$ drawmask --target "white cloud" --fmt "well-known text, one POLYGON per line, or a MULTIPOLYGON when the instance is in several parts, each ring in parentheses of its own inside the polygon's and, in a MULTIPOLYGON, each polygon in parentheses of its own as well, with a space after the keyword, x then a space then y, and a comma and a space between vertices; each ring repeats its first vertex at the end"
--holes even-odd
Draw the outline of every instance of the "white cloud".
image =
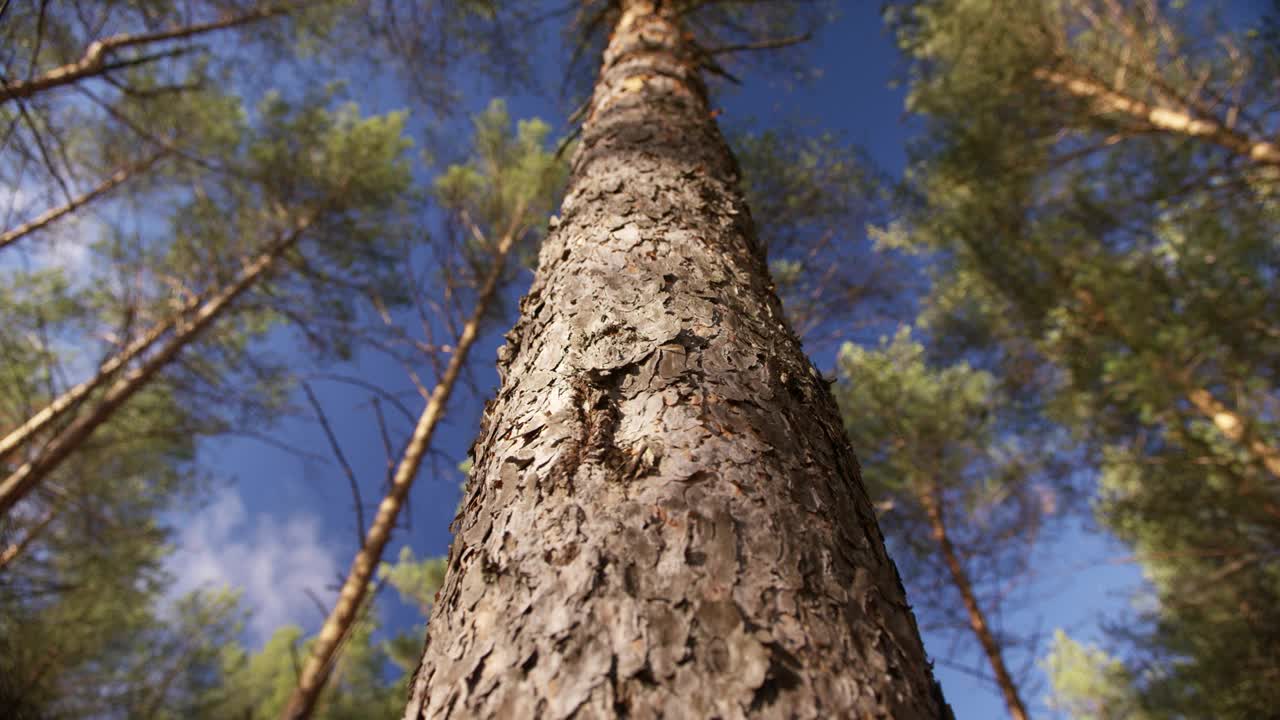
POLYGON ((297 514, 281 519, 265 514, 249 515, 239 494, 233 487, 217 494, 213 503, 179 524, 179 547, 170 562, 170 572, 177 578, 173 592, 177 595, 199 588, 215 589, 229 586, 242 590, 244 606, 253 611, 248 628, 251 642, 261 645, 279 626, 290 623, 313 629, 321 619, 314 602, 306 595, 309 590, 328 606, 335 594, 327 589, 335 580, 337 567, 334 557, 321 540, 321 522, 315 515, 297 514))
POLYGON ((39 250, 36 261, 39 266, 55 267, 64 269, 68 277, 74 279, 84 277, 93 266, 91 247, 105 231, 105 224, 93 217, 81 217, 67 220, 67 226, 37 239, 39 250))

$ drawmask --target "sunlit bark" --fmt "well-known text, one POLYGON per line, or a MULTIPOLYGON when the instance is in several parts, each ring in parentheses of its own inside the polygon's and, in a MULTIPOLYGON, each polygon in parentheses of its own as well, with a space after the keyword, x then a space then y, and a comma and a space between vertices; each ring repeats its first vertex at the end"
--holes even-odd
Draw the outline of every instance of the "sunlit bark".
POLYGON ((685 33, 676 2, 622 1, 585 122, 561 216, 541 249, 538 273, 498 363, 504 381, 477 437, 472 473, 405 718, 610 717, 851 717, 911 719, 947 717, 898 576, 888 556, 829 390, 787 326, 740 190, 737 166, 715 124, 700 75, 701 58, 685 33))

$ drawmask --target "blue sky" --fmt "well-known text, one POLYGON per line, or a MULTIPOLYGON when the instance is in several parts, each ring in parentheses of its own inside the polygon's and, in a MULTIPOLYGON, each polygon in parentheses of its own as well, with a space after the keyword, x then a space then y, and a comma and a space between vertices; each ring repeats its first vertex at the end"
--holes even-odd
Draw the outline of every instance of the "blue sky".
MULTIPOLYGON (((180 521, 180 551, 172 567, 183 585, 230 583, 244 588, 247 602, 259 610, 248 639, 256 645, 278 624, 292 622, 314 631, 322 619, 306 590, 330 602, 334 585, 356 549, 357 528, 346 483, 332 462, 306 459, 248 438, 223 438, 206 442, 204 458, 227 482, 208 507, 180 521)), ((880 167, 900 177, 908 140, 915 128, 904 118, 903 91, 890 86, 902 65, 880 21, 877 1, 849 0, 840 19, 813 42, 808 64, 822 71, 799 84, 782 77, 744 74, 745 86, 721 94, 722 122, 767 127, 789 122, 818 131, 834 131, 867 148, 880 167)), ((1045 642, 1059 626, 1086 640, 1102 639, 1100 622, 1125 612, 1130 591, 1142 581, 1136 567, 1119 561, 1125 550, 1074 525, 1038 551, 1034 577, 1022 590, 1036 601, 1033 609, 1001 619, 1019 633, 1040 633, 1045 642)), ((462 476, 455 469, 470 444, 482 401, 498 383, 492 366, 501 330, 491 331, 475 349, 472 375, 480 397, 465 389, 456 396, 434 446, 435 456, 419 476, 411 501, 412 528, 396 533, 387 560, 407 544, 420 556, 444 553, 462 476)), ((360 477, 367 518, 378 500, 386 459, 367 392, 331 382, 314 383, 349 461, 360 477)), ((995 687, 961 670, 939 663, 937 673, 958 718, 999 718, 1006 713, 995 687)), ((524 93, 508 96, 513 118, 541 116, 561 133, 570 108, 553 94, 524 93)), ((406 388, 404 368, 383 359, 365 356, 351 366, 330 370, 357 375, 389 387, 406 388)), ((305 419, 292 419, 272 431, 281 442, 329 455, 317 425, 305 419)), ((1013 655, 1012 666, 1029 668, 1026 696, 1037 716, 1047 716, 1043 678, 1032 655, 1013 655)), ((386 111, 406 104, 375 79, 355 92, 367 111, 386 111)), ((468 113, 485 107, 493 93, 479 77, 466 76, 460 89, 468 113)), ((382 606, 393 624, 413 622, 415 613, 386 597, 382 606)), ((932 656, 948 654, 948 636, 929 633, 925 639, 932 656)), ((554 65, 540 79, 547 88, 560 87, 554 65)), ((388 413, 396 432, 406 434, 410 422, 388 413)), ((286 356, 299 351, 280 338, 274 351, 286 356)), ((968 665, 982 667, 972 652, 959 654, 968 665)), ((522 291, 531 277, 525 272, 515 290, 522 291)), ((816 357, 819 366, 830 367, 831 357, 816 357)), ((452 125, 461 137, 464 121, 452 125)))

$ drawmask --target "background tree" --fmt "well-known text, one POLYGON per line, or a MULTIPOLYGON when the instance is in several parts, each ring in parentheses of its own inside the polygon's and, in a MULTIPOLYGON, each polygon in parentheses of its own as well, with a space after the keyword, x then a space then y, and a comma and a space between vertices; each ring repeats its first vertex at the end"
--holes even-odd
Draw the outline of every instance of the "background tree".
MULTIPOLYGON (((373 604, 376 591, 369 596, 351 630, 344 636, 341 656, 336 657, 323 691, 312 709, 313 716, 327 720, 349 720, 394 715, 402 705, 414 665, 421 626, 380 641, 373 638, 380 628, 379 616, 373 604), (415 648, 410 656, 403 654, 408 646, 415 648), (397 670, 388 673, 389 663, 397 670)), ((213 719, 226 717, 271 718, 282 716, 296 687, 299 664, 315 641, 314 637, 302 643, 304 632, 294 625, 279 628, 258 652, 249 652, 235 640, 223 646, 215 683, 197 697, 200 712, 191 716, 213 719)), ((377 588, 389 583, 404 602, 420 609, 424 622, 443 575, 443 559, 416 559, 406 546, 395 564, 379 566, 377 588)))
MULTIPOLYGON (((87 383, 66 391, 76 397, 52 400, 67 411, 76 406, 77 415, 37 447, 31 434, 18 440, 30 450, 0 484, 0 510, 8 511, 65 460, 100 425, 226 314, 240 296, 267 278, 280 262, 302 268, 308 299, 322 297, 310 307, 344 312, 344 304, 330 292, 316 293, 317 279, 340 276, 351 285, 362 262, 380 259, 375 243, 386 240, 377 214, 389 212, 408 185, 408 171, 400 156, 407 144, 400 138, 403 117, 358 120, 353 107, 334 114, 313 106, 296 113, 279 98, 269 98, 262 107, 264 138, 242 143, 243 172, 222 175, 222 185, 205 184, 194 198, 181 204, 171 226, 172 244, 142 245, 140 274, 156 266, 171 275, 153 280, 153 289, 196 298, 195 302, 169 301, 178 311, 161 312, 161 332, 143 330, 147 345, 122 348, 123 361, 106 363, 87 383), (298 253, 314 242, 313 257, 298 253), (313 152, 297 152, 304 145, 313 152), (256 177, 260 184, 245 182, 256 177)), ((221 358, 207 350, 187 369, 209 377, 221 358)), ((230 366, 243 351, 234 344, 221 346, 233 354, 230 366)), ((116 256, 115 270, 126 269, 130 258, 116 256)), ((278 294, 288 287, 278 284, 265 290, 278 294)), ((252 332, 255 319, 240 320, 252 332)), ((51 423, 66 412, 48 417, 51 423)))
MULTIPOLYGON (((743 173, 743 190, 769 261, 770 273, 790 322, 813 356, 822 356, 846 340, 874 343, 877 336, 908 318, 903 315, 904 299, 918 291, 918 272, 903 262, 903 258, 891 252, 877 253, 865 234, 866 226, 888 224, 892 207, 894 182, 878 169, 863 149, 831 133, 808 137, 797 128, 753 132, 748 129, 730 133, 728 139, 743 173)), ((803 120, 792 123, 803 128, 803 120)))
POLYGON ((1264 139, 1274 135, 1273 53, 1250 32, 1238 32, 1173 4, 1138 2, 961 3, 941 1, 902 4, 896 17, 902 47, 912 59, 909 107, 928 122, 927 140, 918 146, 911 177, 921 201, 904 239, 938 253, 931 314, 1001 344, 996 360, 1010 376, 1043 362, 1053 416, 1093 443, 1101 472, 1096 513, 1105 526, 1134 547, 1158 604, 1116 632, 1144 651, 1128 673, 1139 708, 1162 717, 1184 713, 1248 717, 1266 711, 1276 700, 1256 682, 1278 672, 1266 649, 1276 636, 1274 562, 1277 539, 1276 409, 1275 280, 1277 268, 1275 178, 1264 139))
POLYGON ((410 440, 396 466, 389 489, 355 557, 337 601, 316 638, 283 717, 302 718, 311 716, 344 639, 352 630, 373 576, 438 426, 447 411, 448 403, 485 321, 493 314, 507 278, 509 258, 540 235, 538 228, 563 184, 564 168, 545 145, 549 127, 538 120, 522 121, 514 138, 510 133, 511 120, 501 101, 494 101, 486 112, 476 117, 473 157, 466 165, 451 165, 435 182, 442 206, 451 210, 467 235, 465 256, 478 283, 471 312, 453 346, 448 364, 432 390, 410 440))
POLYGON ((960 362, 938 370, 927 361, 924 347, 905 326, 874 351, 848 343, 842 349, 838 364, 840 383, 836 389, 851 442, 860 449, 867 489, 880 511, 880 521, 925 625, 971 636, 1013 718, 1028 718, 1026 681, 1013 665, 1012 652, 1026 655, 1036 651, 1031 638, 1012 636, 1002 625, 1002 613, 1017 600, 1018 581, 1030 573, 1039 536, 1057 508, 1049 458, 1038 457, 1034 449, 1049 444, 1019 424, 1014 402, 1002 393, 993 375, 960 362))

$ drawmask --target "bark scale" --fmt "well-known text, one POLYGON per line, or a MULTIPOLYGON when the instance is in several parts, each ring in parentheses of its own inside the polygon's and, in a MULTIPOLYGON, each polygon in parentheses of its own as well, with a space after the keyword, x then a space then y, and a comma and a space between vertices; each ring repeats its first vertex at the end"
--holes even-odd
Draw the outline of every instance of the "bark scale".
POLYGON ((978 640, 986 656, 1011 717, 1015 720, 1028 720, 1029 715, 1004 660, 1000 645, 996 640, 975 595, 969 576, 962 564, 947 529, 942 502, 935 490, 921 494, 921 500, 929 521, 933 537, 938 546, 953 583, 962 598, 971 628, 978 640))
POLYGON ((738 186, 738 169, 712 118, 695 54, 672 6, 647 0, 628 0, 622 4, 586 119, 562 213, 542 248, 537 276, 498 362, 504 385, 488 409, 473 452, 475 462, 419 668, 405 718, 503 717, 793 717, 938 718, 951 716, 931 674, 897 571, 889 559, 829 390, 788 329, 738 186))
MULTIPOLYGON (((492 266, 477 297, 472 314, 462 329, 444 373, 434 387, 393 476, 390 490, 383 500, 346 577, 336 603, 315 639, 298 681, 282 716, 284 720, 300 720, 311 717, 338 657, 343 643, 353 628, 398 517, 430 445, 435 430, 444 414, 450 396, 466 363, 470 351, 479 334, 479 328, 497 293, 510 251, 523 230, 513 226, 500 240, 492 258, 492 266)), ((515 214, 517 220, 524 213, 521 208, 515 214)))
POLYGON ((245 292, 270 271, 280 257, 297 243, 315 217, 311 216, 298 224, 242 269, 234 281, 222 288, 197 308, 190 317, 177 324, 174 333, 138 366, 126 372, 110 385, 94 405, 62 429, 30 459, 11 472, 0 484, 0 516, 6 515, 17 503, 67 460, 83 443, 135 394, 147 384, 185 348, 193 342, 245 292))

